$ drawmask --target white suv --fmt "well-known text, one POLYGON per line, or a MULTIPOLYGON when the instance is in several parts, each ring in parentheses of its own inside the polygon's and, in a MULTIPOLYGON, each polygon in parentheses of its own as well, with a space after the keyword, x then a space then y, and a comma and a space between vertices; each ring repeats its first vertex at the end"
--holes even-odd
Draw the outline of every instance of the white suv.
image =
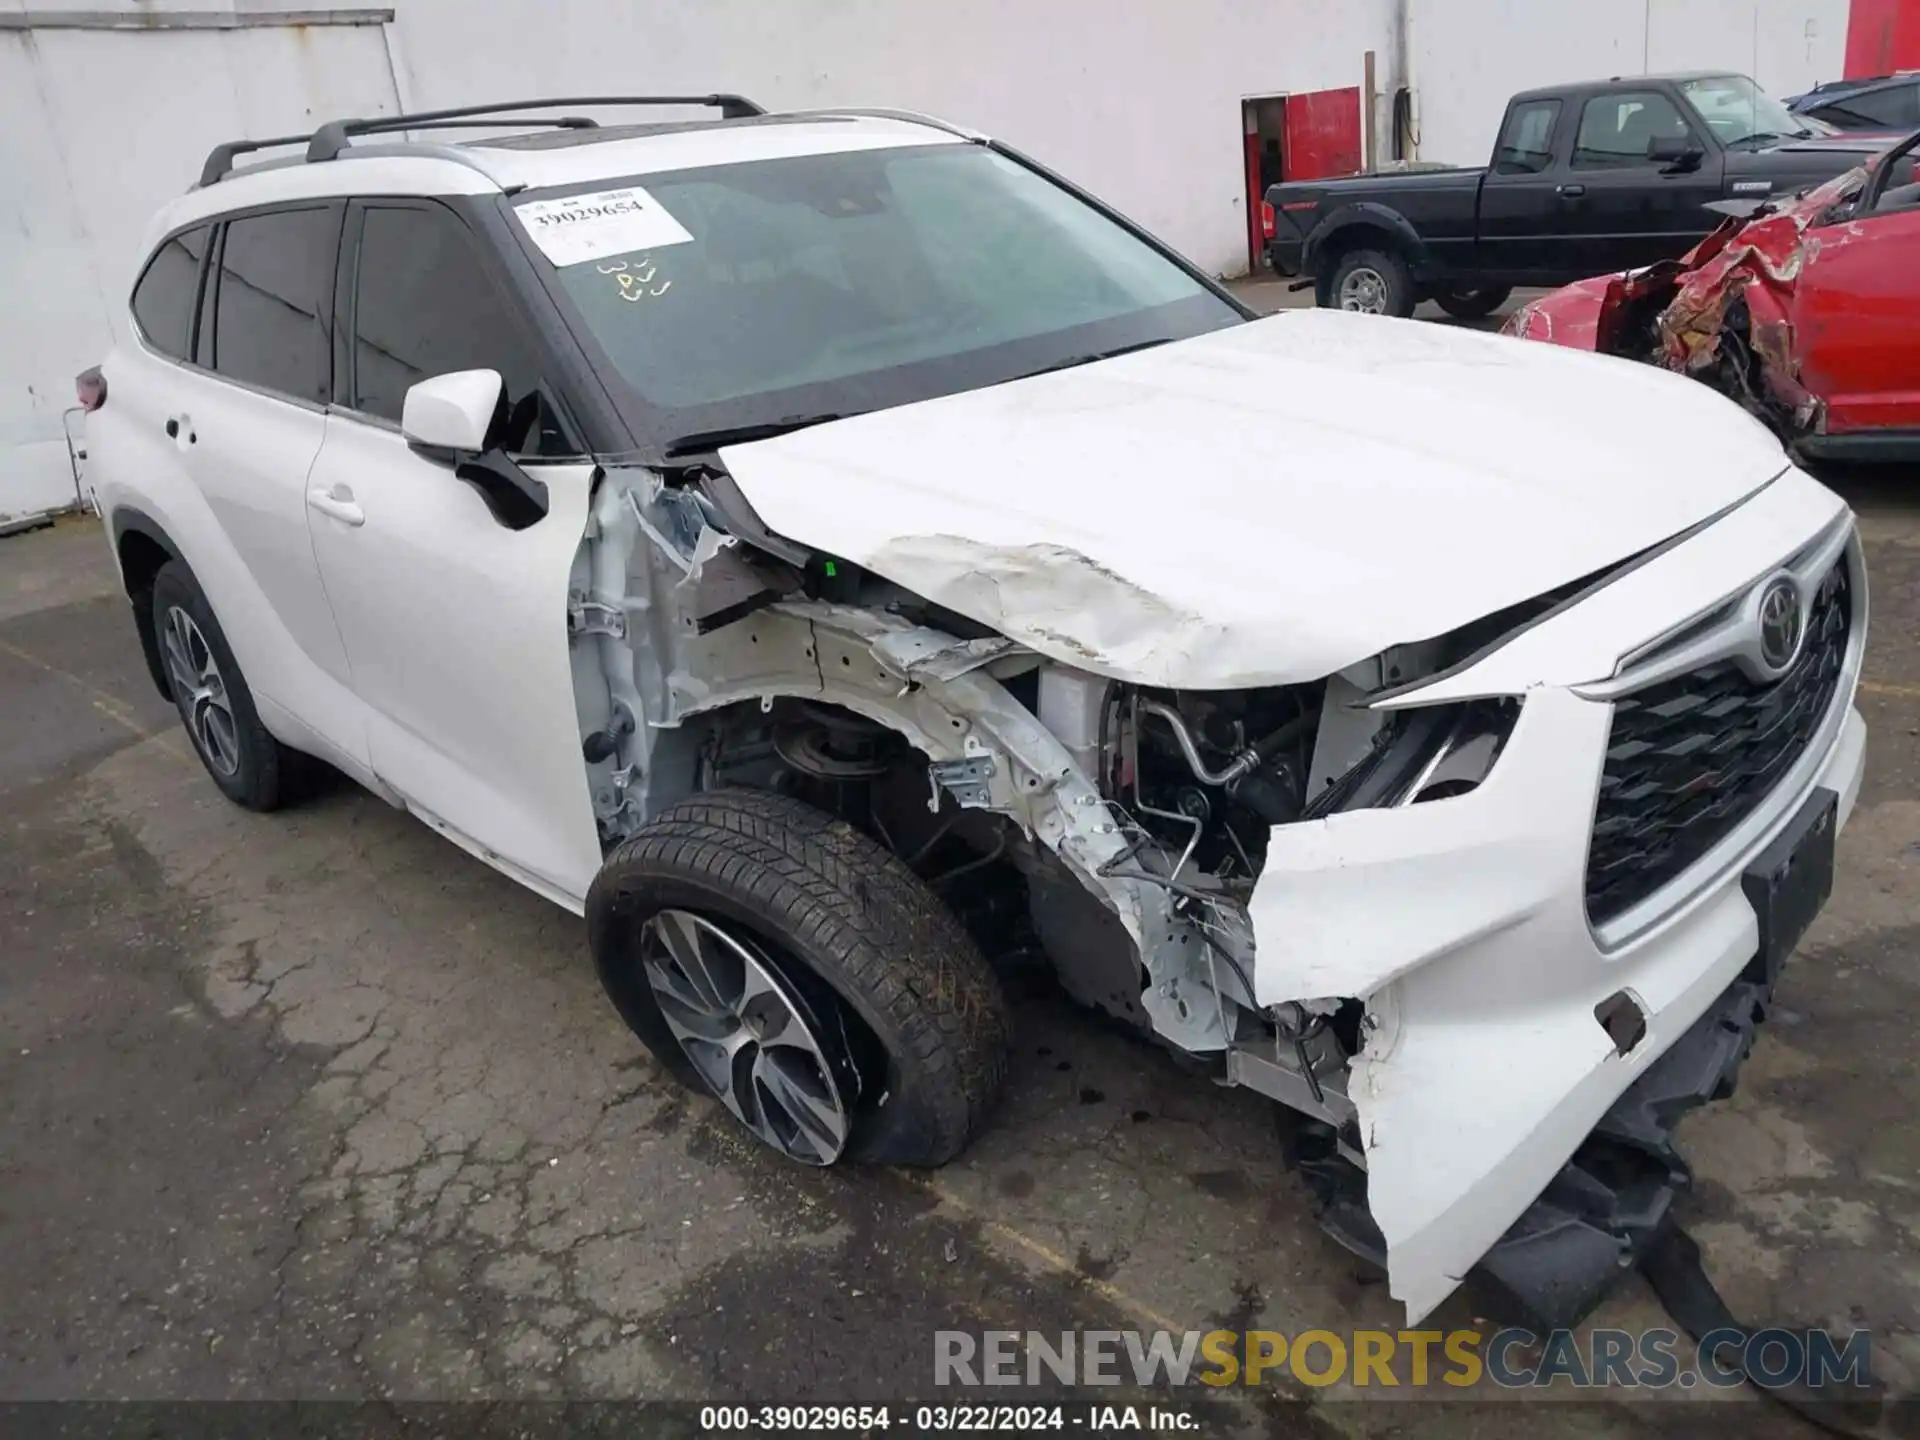
POLYGON ((1648 367, 1478 333, 1315 310, 1261 319, 1138 228, 998 142, 925 118, 865 111, 774 115, 717 95, 718 118, 640 125, 513 115, 667 101, 561 101, 324 126, 311 137, 219 147, 200 185, 156 218, 130 298, 133 339, 83 379, 94 478, 149 664, 224 793, 262 811, 286 798, 296 756, 319 756, 499 869, 588 919, 593 957, 614 1004, 658 1058, 791 1158, 940 1164, 984 1122, 1005 1067, 1009 1015, 991 957, 1043 953, 1068 993, 1300 1113, 1291 1140, 1338 1239, 1379 1260, 1416 1318, 1472 1270, 1547 1320, 1584 1311, 1658 1229, 1684 1169, 1669 1140, 1675 1117, 1730 1085, 1781 965, 1831 888, 1834 837, 1858 790, 1865 730, 1852 702, 1866 631, 1865 577, 1849 511, 1735 404, 1648 367), (479 123, 525 132, 449 145, 393 136, 479 123), (306 153, 233 171, 236 153, 298 143, 306 153))

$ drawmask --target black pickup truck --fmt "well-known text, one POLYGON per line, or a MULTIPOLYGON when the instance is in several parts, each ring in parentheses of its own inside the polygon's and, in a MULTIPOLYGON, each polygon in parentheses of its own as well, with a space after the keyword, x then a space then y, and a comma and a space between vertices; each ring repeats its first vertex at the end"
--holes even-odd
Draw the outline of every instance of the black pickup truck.
POLYGON ((1701 74, 1623 78, 1523 92, 1510 100, 1490 165, 1280 183, 1266 191, 1273 231, 1266 258, 1277 273, 1311 278, 1320 305, 1405 317, 1426 297, 1462 319, 1491 314, 1515 286, 1550 286, 1682 255, 1724 217, 1706 207, 1714 202, 1790 194, 1860 164, 1887 143, 1886 138, 1839 134, 1818 119, 1790 113, 1743 75, 1701 74))

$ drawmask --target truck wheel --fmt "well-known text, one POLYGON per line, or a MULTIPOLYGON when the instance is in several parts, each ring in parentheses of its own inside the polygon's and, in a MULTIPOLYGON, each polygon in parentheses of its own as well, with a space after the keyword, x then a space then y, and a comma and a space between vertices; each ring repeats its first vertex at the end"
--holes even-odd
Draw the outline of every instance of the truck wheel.
POLYGON ((690 1086, 713 1095, 756 1137, 792 1160, 822 1167, 842 1158, 881 1164, 935 1166, 955 1157, 981 1123, 1005 1076, 1010 1026, 997 979, 962 926, 898 856, 836 817, 786 796, 722 789, 671 806, 616 848, 586 897, 590 944, 601 982, 628 1025, 665 1067, 690 1086))
POLYGON ((1328 280, 1327 291, 1333 308, 1357 312, 1406 318, 1412 314, 1417 297, 1412 277, 1404 261, 1391 252, 1358 248, 1341 256, 1328 280))
POLYGON ((1451 317, 1461 320, 1476 320, 1486 318, 1500 308, 1511 296, 1511 287, 1483 287, 1485 288, 1443 290, 1434 296, 1437 304, 1451 317))

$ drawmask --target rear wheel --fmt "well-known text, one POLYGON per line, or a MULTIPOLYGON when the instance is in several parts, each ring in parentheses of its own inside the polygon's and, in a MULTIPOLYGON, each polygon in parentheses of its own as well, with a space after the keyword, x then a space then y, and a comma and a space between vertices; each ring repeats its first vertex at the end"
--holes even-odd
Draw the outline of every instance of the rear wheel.
POLYGON ((1434 297, 1437 304, 1451 317, 1463 320, 1483 319, 1497 311, 1511 296, 1511 287, 1484 287, 1480 288, 1443 290, 1434 297))
POLYGON ((1406 318, 1412 314, 1417 298, 1412 276, 1406 264, 1399 256, 1387 251, 1357 248, 1341 256, 1330 274, 1324 298, 1332 307, 1354 312, 1406 318))
POLYGON ((293 757, 262 725, 248 686, 205 595, 186 563, 176 559, 165 563, 154 576, 151 621, 170 692, 197 754, 214 782, 229 799, 251 810, 270 811, 282 804, 293 757))
POLYGON ((842 820, 787 796, 740 790, 705 793, 669 808, 614 851, 590 888, 587 907, 591 948, 602 984, 632 1030, 676 1077, 714 1096, 758 1139, 792 1160, 819 1166, 845 1159, 901 1165, 938 1165, 954 1157, 980 1125, 1004 1077, 1009 1026, 1000 985, 963 927, 899 858, 842 820))

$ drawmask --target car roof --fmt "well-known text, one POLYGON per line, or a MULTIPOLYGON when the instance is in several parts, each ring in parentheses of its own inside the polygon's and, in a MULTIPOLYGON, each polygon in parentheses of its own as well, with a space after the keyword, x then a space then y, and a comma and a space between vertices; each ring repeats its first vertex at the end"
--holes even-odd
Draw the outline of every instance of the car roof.
MULTIPOLYGON (((802 156, 921 145, 966 143, 974 134, 930 117, 877 111, 821 111, 675 123, 521 131, 457 144, 415 143, 379 135, 347 146, 334 160, 308 161, 297 155, 243 167, 212 184, 197 187, 165 205, 150 224, 142 258, 162 236, 200 220, 263 205, 352 196, 459 196, 513 193, 703 167, 802 156)), ((525 121, 504 120, 501 128, 511 130, 525 121)))
POLYGON ((1512 103, 1590 95, 1594 93, 1614 91, 1626 86, 1650 84, 1679 84, 1711 79, 1734 78, 1748 78, 1732 70, 1700 70, 1642 75, 1621 75, 1565 84, 1545 86, 1517 93, 1512 98, 1512 103))

